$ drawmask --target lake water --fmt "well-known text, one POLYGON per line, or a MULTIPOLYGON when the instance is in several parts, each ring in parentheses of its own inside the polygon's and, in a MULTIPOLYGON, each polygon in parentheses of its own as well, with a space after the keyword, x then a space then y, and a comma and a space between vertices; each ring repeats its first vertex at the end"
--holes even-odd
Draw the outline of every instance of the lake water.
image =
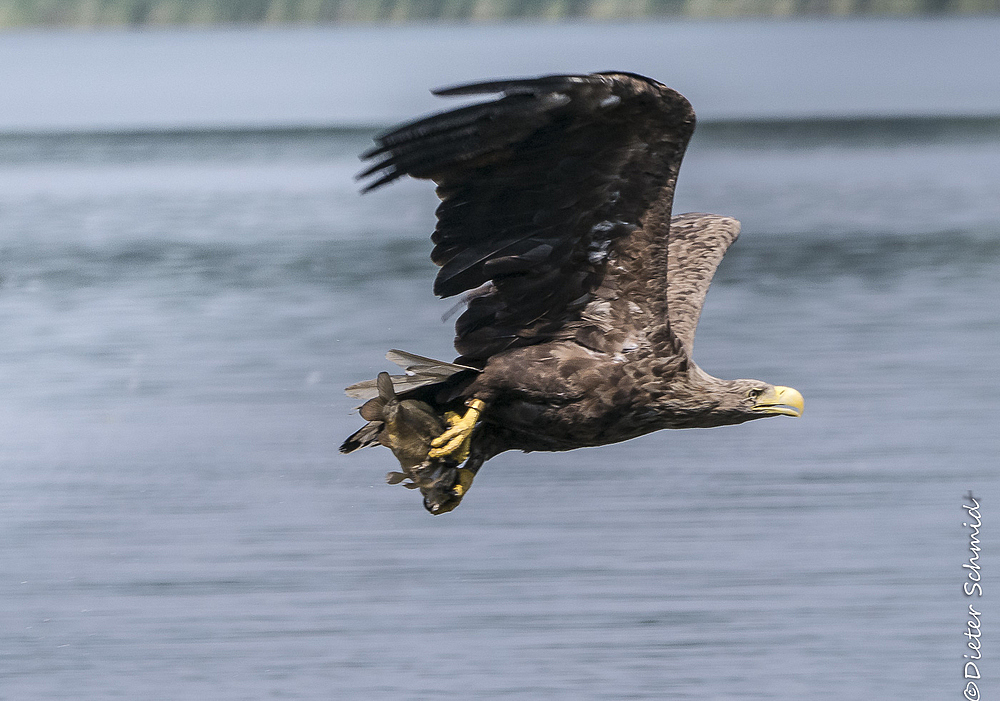
POLYGON ((1000 450, 1000 137, 998 72, 983 69, 984 40, 1000 38, 1000 21, 980 19, 936 22, 841 22, 316 30, 3 35, 0 49, 47 60, 4 62, 28 101, 7 111, 0 143, 0 418, 0 699, 26 699, 927 699, 961 698, 968 604, 984 612, 983 690, 995 689, 1000 656, 993 578, 1000 450), (712 93, 682 172, 676 211, 716 211, 741 218, 745 232, 721 267, 706 304, 695 353, 700 365, 721 377, 758 377, 802 390, 806 414, 705 431, 662 432, 620 445, 561 454, 505 454, 489 462, 458 511, 436 518, 425 513, 416 494, 382 482, 395 460, 381 448, 341 457, 337 445, 360 423, 341 388, 389 367, 381 356, 392 346, 450 359, 451 327, 440 319, 452 304, 432 297, 428 240, 435 199, 428 183, 410 182, 361 198, 351 180, 373 131, 345 127, 415 114, 432 103, 408 95, 464 77, 546 72, 584 55, 580 36, 599 47, 601 63, 670 79, 634 53, 723 46, 720 60, 683 65, 686 93, 712 93), (984 598, 962 596, 969 541, 962 504, 971 489, 983 504, 984 598), (367 84, 358 102, 331 107, 323 73, 341 96, 367 84), (315 59, 351 53, 363 76, 315 59), (632 36, 618 62, 606 37, 632 36), (864 121, 780 122, 810 114, 864 121), (487 58, 488 46, 513 46, 520 36, 525 48, 487 58), (860 71, 859 54, 894 58, 860 71), (135 105, 108 87, 135 86, 135 105), (822 91, 808 74, 826 60, 822 91), (406 36, 406 58, 385 49, 406 36), (945 54, 949 63, 929 69, 924 58, 945 54), (466 49, 475 60, 440 62, 466 49), (250 72, 257 84, 226 79, 250 72))

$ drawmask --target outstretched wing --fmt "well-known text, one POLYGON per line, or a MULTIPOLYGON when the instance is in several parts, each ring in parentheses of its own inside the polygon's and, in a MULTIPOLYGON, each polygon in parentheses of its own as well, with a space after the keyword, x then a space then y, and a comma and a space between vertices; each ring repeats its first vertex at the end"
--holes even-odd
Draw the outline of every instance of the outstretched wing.
POLYGON ((456 323, 456 346, 464 362, 481 365, 490 356, 505 349, 576 335, 585 343, 607 344, 607 335, 592 330, 611 323, 618 331, 616 343, 634 335, 628 331, 666 325, 667 239, 676 174, 696 121, 690 104, 678 93, 650 79, 622 72, 579 76, 558 76, 482 83, 436 91, 441 95, 503 94, 498 99, 442 113, 405 125, 376 139, 377 147, 363 156, 379 160, 360 177, 374 176, 366 191, 405 175, 435 180, 442 203, 438 208, 432 260, 441 267, 433 287, 442 298, 483 286, 456 323), (602 324, 587 326, 585 310, 589 307, 602 317, 602 324))
POLYGON ((668 283, 667 294, 669 318, 671 329, 690 356, 697 326, 705 297, 716 270, 727 250, 739 235, 740 222, 732 218, 713 214, 687 213, 672 217, 669 237, 668 254, 668 283))

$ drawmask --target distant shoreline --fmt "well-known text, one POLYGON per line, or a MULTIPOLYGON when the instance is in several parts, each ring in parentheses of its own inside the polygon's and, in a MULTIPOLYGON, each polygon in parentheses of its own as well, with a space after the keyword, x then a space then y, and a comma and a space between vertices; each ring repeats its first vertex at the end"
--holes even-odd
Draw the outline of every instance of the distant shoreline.
MULTIPOLYGON (((699 140, 727 144, 752 142, 760 146, 772 141, 780 144, 813 142, 819 144, 832 141, 859 143, 868 141, 900 143, 992 139, 1000 130, 1000 115, 887 115, 883 116, 843 117, 724 119, 699 121, 697 135, 699 140)), ((110 142, 130 140, 209 139, 238 135, 260 139, 338 134, 371 135, 391 127, 390 123, 359 124, 304 124, 180 126, 92 129, 44 130, 0 130, 0 142, 36 139, 63 141, 78 139, 104 139, 110 142)))
POLYGON ((398 24, 415 21, 484 22, 523 19, 545 20, 582 19, 609 20, 617 19, 775 17, 830 17, 1000 14, 1000 0, 60 0, 0 0, 0 29, 20 27, 127 27, 254 25, 327 25, 369 23, 398 24))

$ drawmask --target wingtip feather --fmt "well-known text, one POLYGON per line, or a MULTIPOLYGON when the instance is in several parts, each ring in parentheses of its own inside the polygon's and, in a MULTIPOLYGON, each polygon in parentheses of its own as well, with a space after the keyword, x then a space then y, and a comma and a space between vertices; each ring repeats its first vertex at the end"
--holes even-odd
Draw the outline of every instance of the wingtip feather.
POLYGON ((582 75, 566 75, 554 74, 531 78, 521 78, 501 79, 461 84, 434 89, 430 92, 437 96, 455 96, 498 93, 511 93, 525 91, 530 91, 540 88, 554 88, 569 83, 587 79, 590 76, 582 75))

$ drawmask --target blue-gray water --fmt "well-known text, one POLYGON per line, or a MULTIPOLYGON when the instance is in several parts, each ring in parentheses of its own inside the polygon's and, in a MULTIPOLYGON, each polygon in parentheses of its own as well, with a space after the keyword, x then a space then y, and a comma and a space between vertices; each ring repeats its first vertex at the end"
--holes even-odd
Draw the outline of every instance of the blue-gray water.
MULTIPOLYGON (((351 180, 371 132, 341 129, 136 133, 41 133, 0 135, 0 418, 0 699, 789 699, 960 699, 968 599, 961 594, 968 543, 961 496, 971 488, 983 501, 986 630, 984 688, 995 689, 999 659, 994 586, 1000 409, 1000 137, 995 120, 878 121, 707 125, 698 132, 682 172, 677 209, 715 211, 741 218, 745 232, 723 264, 707 302, 695 355, 706 370, 723 377, 758 377, 802 390, 807 413, 722 429, 654 434, 625 444, 565 454, 506 454, 490 462, 457 512, 433 519, 412 492, 382 483, 394 460, 382 449, 341 457, 335 448, 359 424, 340 388, 388 367, 381 357, 391 346, 451 358, 448 303, 433 299, 428 255, 434 196, 428 183, 408 183, 362 198, 351 180)), ((450 82, 453 65, 435 78, 441 31, 425 27, 428 53, 412 59, 424 87, 450 82)), ((213 34, 164 32, 152 37, 168 59, 213 34)), ((683 24, 719 41, 780 26, 683 24)), ((297 31, 239 34, 241 42, 300 50, 297 31)), ((92 35, 13 35, 53 54, 92 35)), ((797 61, 802 30, 823 37, 825 23, 789 25, 788 61, 797 61)), ((261 95, 287 95, 295 75, 261 75, 261 95)), ((284 105, 276 123, 313 122, 307 102, 284 105)), ((94 93, 90 107, 111 127, 122 128, 121 114, 94 93)), ((135 34, 98 36, 110 56, 134 46, 135 34)), ((809 96, 779 95, 792 117, 809 112, 809 96)), ((979 114, 1000 114, 1000 93, 987 93, 979 114)), ((192 80, 182 63, 163 99, 192 80)), ((356 41, 367 29, 328 33, 329 42, 356 41)), ((705 84, 725 86, 724 69, 707 66, 705 84)), ((916 67, 899 64, 900 85, 917 83, 916 67)), ((194 123, 227 122, 211 104, 194 123)), ((946 24, 914 23, 914 42, 946 24)), ((958 45, 956 66, 979 55, 958 45)), ((967 22, 970 35, 1000 23, 967 22)), ((830 89, 851 93, 847 72, 830 89)), ((325 86, 297 87, 321 100, 325 86)), ((535 47, 542 70, 552 56, 535 47)), ((127 74, 127 61, 104 68, 127 74)))

